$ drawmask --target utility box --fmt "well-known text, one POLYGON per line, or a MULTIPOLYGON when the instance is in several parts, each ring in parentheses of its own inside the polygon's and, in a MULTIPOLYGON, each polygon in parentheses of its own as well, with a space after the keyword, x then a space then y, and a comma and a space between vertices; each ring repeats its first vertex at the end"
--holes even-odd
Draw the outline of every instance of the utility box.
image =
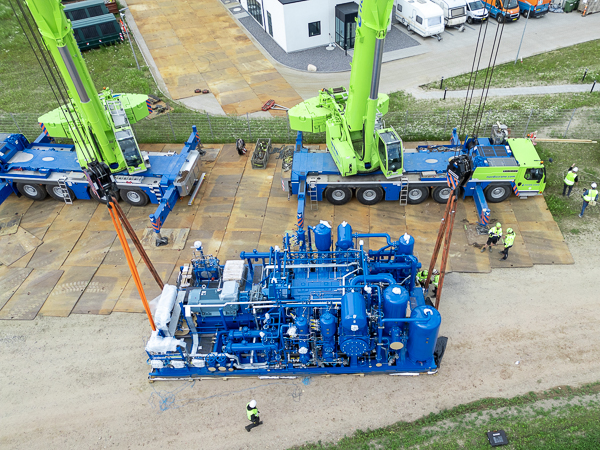
POLYGON ((68 4, 64 6, 64 12, 68 19, 72 21, 76 21, 108 14, 110 13, 104 2, 104 0, 87 0, 85 1, 68 4))
POLYGON ((121 41, 121 29, 113 14, 107 14, 102 16, 98 16, 81 20, 73 21, 72 24, 74 35, 80 50, 93 48, 121 41))

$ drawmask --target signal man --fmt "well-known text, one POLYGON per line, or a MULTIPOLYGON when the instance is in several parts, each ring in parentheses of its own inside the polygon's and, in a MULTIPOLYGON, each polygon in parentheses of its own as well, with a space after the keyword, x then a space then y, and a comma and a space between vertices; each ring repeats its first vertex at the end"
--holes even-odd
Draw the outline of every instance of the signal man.
POLYGON ((583 203, 581 212, 578 217, 582 218, 583 217, 585 210, 589 204, 595 205, 598 199, 598 195, 597 184, 593 182, 590 189, 585 190, 583 194, 583 203))
POLYGON ((501 223, 497 222, 495 226, 490 229, 488 233, 488 239, 485 245, 481 248, 481 252, 485 251, 486 247, 489 248, 490 253, 492 250, 492 245, 496 245, 498 241, 502 238, 502 232, 501 223))
POLYGON ((504 250, 499 252, 504 255, 502 259, 500 260, 505 260, 509 257, 508 256, 509 249, 513 246, 515 238, 515 233, 513 229, 512 228, 508 228, 506 232, 507 233, 505 237, 504 238, 504 250))
POLYGON ((573 164, 569 168, 564 180, 563 192, 562 194, 564 197, 566 192, 569 198, 574 185, 578 182, 578 174, 577 176, 578 168, 573 164))

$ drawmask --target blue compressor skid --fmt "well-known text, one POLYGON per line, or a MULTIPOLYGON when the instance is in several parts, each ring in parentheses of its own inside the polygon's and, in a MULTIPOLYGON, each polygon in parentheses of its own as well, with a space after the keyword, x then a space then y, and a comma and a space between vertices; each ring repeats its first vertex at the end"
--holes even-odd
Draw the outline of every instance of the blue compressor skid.
POLYGON ((436 348, 441 320, 439 312, 425 300, 423 289, 416 285, 416 274, 421 265, 413 254, 414 238, 406 234, 394 242, 388 234, 367 234, 353 233, 351 226, 344 222, 337 227, 337 240, 333 243, 331 227, 325 221, 314 227, 309 227, 306 233, 284 236, 282 248, 272 246, 268 252, 242 252, 239 260, 229 260, 222 265, 215 257, 204 255, 200 241, 195 244, 195 254, 190 264, 182 267, 168 309, 169 319, 158 325, 146 348, 151 368, 149 380, 240 375, 267 376, 292 376, 314 374, 388 373, 402 374, 435 373, 441 356, 436 348), (366 250, 363 239, 384 238, 388 244, 377 250, 366 250))

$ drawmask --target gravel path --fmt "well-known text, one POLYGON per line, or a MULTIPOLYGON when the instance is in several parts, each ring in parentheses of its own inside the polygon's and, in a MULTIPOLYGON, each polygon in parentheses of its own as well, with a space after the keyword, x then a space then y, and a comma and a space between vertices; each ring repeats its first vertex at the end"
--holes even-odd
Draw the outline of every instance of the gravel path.
MULTIPOLYGON (((569 93, 590 92, 593 83, 588 84, 562 85, 536 86, 530 86, 506 88, 489 88, 488 96, 511 96, 534 95, 539 95, 563 93, 569 93)), ((444 90, 432 90, 426 91, 418 88, 416 89, 406 90, 416 98, 421 99, 438 99, 443 98, 444 90)), ((448 90, 446 94, 446 98, 465 98, 468 90, 448 90)), ((474 97, 477 98, 481 96, 482 89, 476 89, 474 92, 474 97)), ((594 88, 600 91, 600 86, 594 88)))

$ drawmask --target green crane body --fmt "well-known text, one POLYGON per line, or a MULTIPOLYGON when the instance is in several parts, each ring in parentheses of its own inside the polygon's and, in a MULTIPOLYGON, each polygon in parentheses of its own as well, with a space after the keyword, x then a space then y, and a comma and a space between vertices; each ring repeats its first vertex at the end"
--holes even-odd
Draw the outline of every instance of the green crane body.
POLYGON ((351 73, 349 91, 342 87, 321 90, 318 97, 312 98, 295 106, 289 110, 290 128, 299 131, 316 133, 325 131, 328 149, 342 176, 347 176, 381 170, 387 179, 402 175, 403 168, 402 151, 402 141, 392 127, 384 128, 380 119, 388 111, 389 97, 385 94, 378 93, 384 41, 390 21, 393 0, 361 0, 359 7, 353 60, 351 64, 351 73))
POLYGON ((99 94, 95 87, 74 37, 71 24, 64 13, 60 0, 27 0, 27 4, 46 46, 53 58, 67 87, 70 103, 41 116, 38 120, 52 137, 66 137, 74 140, 79 163, 85 169, 92 160, 103 161, 108 165, 113 173, 127 170, 131 174, 145 171, 146 167, 132 130, 129 125, 140 120, 149 114, 146 102, 148 96, 137 94, 114 94, 107 87, 99 94))

